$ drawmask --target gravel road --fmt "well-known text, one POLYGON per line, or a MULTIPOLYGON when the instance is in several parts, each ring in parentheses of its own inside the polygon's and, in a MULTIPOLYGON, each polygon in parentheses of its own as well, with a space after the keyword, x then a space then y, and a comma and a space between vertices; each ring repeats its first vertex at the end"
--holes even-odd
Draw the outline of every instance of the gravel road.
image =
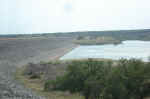
POLYGON ((29 62, 35 62, 46 61, 57 58, 61 56, 68 51, 70 50, 67 50, 76 46, 71 42, 72 40, 72 38, 34 38, 32 39, 5 39, 1 40, 0 38, 0 99, 46 99, 43 97, 41 97, 37 95, 29 89, 24 88, 24 86, 17 81, 15 79, 13 74, 14 74, 17 67, 20 67, 29 62))

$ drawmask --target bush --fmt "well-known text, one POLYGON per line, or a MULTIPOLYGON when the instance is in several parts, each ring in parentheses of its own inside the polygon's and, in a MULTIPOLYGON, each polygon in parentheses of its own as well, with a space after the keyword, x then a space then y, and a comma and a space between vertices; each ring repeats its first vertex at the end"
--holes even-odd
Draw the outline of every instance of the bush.
POLYGON ((28 77, 32 79, 39 78, 40 78, 41 74, 44 72, 44 68, 46 67, 42 66, 45 64, 40 64, 28 63, 28 65, 26 67, 24 71, 24 75, 30 76, 28 77))
POLYGON ((109 61, 95 61, 97 60, 87 59, 89 60, 77 61, 72 61, 67 68, 66 73, 62 76, 57 77, 57 79, 53 81, 49 81, 45 83, 45 90, 56 90, 69 91, 72 93, 80 92, 85 98, 86 99, 143 99, 148 96, 150 95, 150 71, 149 73, 150 67, 150 62, 146 63, 141 61, 141 60, 132 59, 128 60, 125 59, 119 60, 114 66, 113 62, 109 61))
POLYGON ((49 62, 41 62, 36 64, 34 63, 28 63, 26 67, 25 65, 24 73, 23 71, 24 75, 25 75, 32 79, 37 78, 43 77, 41 78, 44 80, 49 80, 53 78, 55 79, 57 74, 58 76, 59 74, 60 73, 64 72, 64 68, 66 67, 66 64, 61 62, 62 61, 51 61, 49 62), (58 70, 59 72, 57 72, 58 70))
MULTIPOLYGON (((92 97, 100 97, 100 90, 101 92, 103 87, 104 89, 104 80, 103 82, 105 76, 104 75, 109 73, 110 69, 111 71, 112 63, 110 62, 98 61, 90 59, 89 60, 79 61, 72 61, 71 65, 70 63, 65 74, 63 77, 57 77, 57 79, 53 82, 55 83, 45 83, 45 86, 53 86, 51 90, 57 90, 70 91, 72 93, 81 92, 84 96, 88 98, 91 97, 91 99, 95 99, 92 97)), ((46 90, 48 87, 44 89, 46 90)), ((94 98, 97 99, 99 98, 94 98)))

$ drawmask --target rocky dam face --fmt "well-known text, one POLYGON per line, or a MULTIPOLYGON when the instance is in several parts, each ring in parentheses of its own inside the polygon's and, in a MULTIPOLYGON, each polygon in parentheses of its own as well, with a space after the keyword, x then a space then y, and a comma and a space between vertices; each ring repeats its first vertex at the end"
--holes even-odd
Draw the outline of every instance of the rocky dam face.
POLYGON ((68 49, 75 46, 71 41, 72 41, 72 38, 64 38, 58 37, 60 38, 55 37, 53 38, 35 38, 21 39, 15 38, 17 39, 4 38, 6 39, 0 39, 0 99, 45 99, 45 97, 38 96, 37 94, 33 92, 29 89, 25 88, 24 87, 19 81, 16 81, 14 73, 15 73, 17 67, 20 67, 28 63, 29 62, 34 62, 34 63, 42 61, 47 61, 58 58, 60 56, 64 54, 68 51, 68 49))

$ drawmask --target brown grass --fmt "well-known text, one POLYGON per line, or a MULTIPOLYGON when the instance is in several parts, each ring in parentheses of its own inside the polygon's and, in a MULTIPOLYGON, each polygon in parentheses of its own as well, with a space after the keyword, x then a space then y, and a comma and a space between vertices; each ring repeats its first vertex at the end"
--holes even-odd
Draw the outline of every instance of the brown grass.
POLYGON ((30 88, 31 89, 35 92, 41 96, 43 96, 47 98, 48 99, 83 99, 83 97, 77 93, 78 94, 70 94, 69 92, 55 91, 47 92, 43 90, 43 81, 40 79, 30 79, 27 77, 23 75, 23 72, 24 68, 18 68, 15 76, 17 80, 19 80, 26 88, 30 88))

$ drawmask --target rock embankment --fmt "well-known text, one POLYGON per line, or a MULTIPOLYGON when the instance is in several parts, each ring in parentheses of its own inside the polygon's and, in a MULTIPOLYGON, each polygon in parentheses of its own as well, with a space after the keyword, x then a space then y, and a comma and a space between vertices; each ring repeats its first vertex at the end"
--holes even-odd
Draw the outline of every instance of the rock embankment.
POLYGON ((10 40, 12 39, 4 40, 0 40, 0 99, 46 99, 43 97, 39 96, 33 92, 29 89, 25 88, 24 87, 22 84, 15 80, 14 75, 16 68, 23 65, 27 64, 29 62, 34 62, 47 61, 51 59, 58 58, 58 56, 63 55, 66 51, 72 47, 76 46, 72 44, 72 38, 38 38, 36 39, 16 39, 10 40))

